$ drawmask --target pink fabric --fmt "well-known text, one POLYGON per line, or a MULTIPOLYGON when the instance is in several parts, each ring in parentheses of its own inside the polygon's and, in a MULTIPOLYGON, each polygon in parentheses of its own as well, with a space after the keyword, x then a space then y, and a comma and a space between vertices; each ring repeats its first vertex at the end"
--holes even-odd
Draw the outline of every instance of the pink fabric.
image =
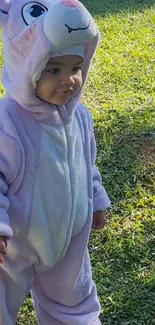
POLYGON ((78 1, 76 0, 61 0, 61 3, 65 6, 75 8, 78 6, 78 1))
MULTIPOLYGON (((27 0, 9 0, 5 4, 5 0, 1 0, 0 5, 1 10, 5 7, 8 13, 2 20, 0 19, 0 25, 4 26, 4 19, 7 23, 2 33, 3 42, 4 60, 5 64, 2 73, 2 82, 8 93, 13 98, 32 116, 37 120, 50 124, 61 124, 61 120, 56 106, 44 102, 37 98, 33 88, 32 79, 39 67, 41 62, 44 62, 44 69, 51 53, 56 51, 57 47, 45 36, 45 26, 46 12, 35 20, 30 25, 26 25, 22 17, 22 8, 27 4, 27 0)), ((45 0, 44 4, 48 10, 51 29, 50 33, 54 42, 60 41, 58 48, 65 42, 66 46, 70 46, 76 43, 83 43, 86 49, 85 52, 83 74, 83 87, 86 81, 89 67, 99 41, 99 33, 92 17, 82 4, 76 0, 53 1, 45 0), (74 29, 70 33, 65 25, 66 25, 74 29), (64 6, 65 3, 70 4, 69 7, 64 6)), ((67 111, 66 122, 71 121, 72 117, 82 95, 82 89, 66 104, 67 111)), ((5 14, 0 10, 1 15, 5 14)))
MULTIPOLYGON (((44 102, 36 97, 32 80, 42 63, 44 63, 43 70, 52 53, 64 43, 70 45, 78 43, 85 45, 85 52, 83 74, 83 85, 85 84, 90 64, 99 41, 99 33, 92 17, 81 3, 75 0, 58 1, 46 0, 40 3, 36 2, 31 4, 28 0, 0 0, 0 24, 3 28, 4 63, 2 79, 8 95, 0 101, 0 235, 6 236, 10 239, 8 243, 8 253, 4 258, 4 263, 0 265, 0 322, 4 325, 15 325, 18 310, 30 288, 32 291, 39 325, 90 325, 97 321, 100 312, 100 308, 95 285, 92 278, 89 256, 87 247, 91 229, 93 209, 107 208, 110 203, 109 199, 101 184, 100 172, 94 166, 96 155, 96 147, 94 138, 92 118, 88 111, 80 102, 82 94, 82 88, 66 105, 67 116, 63 116, 61 108, 44 102), (33 241, 29 239, 29 230, 32 213, 32 203, 36 178, 39 166, 42 131, 42 122, 49 124, 52 128, 56 125, 61 125, 66 131, 66 123, 72 123, 75 114, 80 128, 84 154, 87 169, 88 189, 88 211, 87 220, 81 232, 70 240, 67 252, 61 260, 56 262, 51 268, 47 268, 42 262, 40 252, 36 251, 33 241), (36 18, 37 12, 42 14, 36 18)), ((43 217, 42 226, 42 232, 46 225, 43 217)), ((76 195, 72 180, 71 178, 73 195, 76 195)), ((68 162, 67 167, 71 174, 71 167, 68 162)), ((67 155, 74 154, 68 150, 67 155)))

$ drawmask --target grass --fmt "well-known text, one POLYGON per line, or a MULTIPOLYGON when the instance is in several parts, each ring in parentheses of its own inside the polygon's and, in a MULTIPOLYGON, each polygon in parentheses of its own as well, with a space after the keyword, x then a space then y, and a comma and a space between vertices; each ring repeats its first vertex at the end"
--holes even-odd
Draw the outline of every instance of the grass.
MULTIPOLYGON (((93 231, 89 245, 94 277, 96 282, 102 309, 101 319, 103 324, 110 325, 140 325, 155 324, 155 88, 154 69, 155 59, 154 50, 155 38, 154 34, 155 16, 155 4, 153 0, 137 1, 127 0, 104 1, 82 0, 93 15, 101 31, 101 43, 93 62, 84 94, 83 102, 88 106, 94 116, 95 130, 98 148, 97 164, 102 174, 104 184, 112 201, 112 207, 107 214, 108 222, 106 228, 98 233, 93 231)), ((31 299, 27 298, 19 314, 17 325, 29 324, 36 325, 31 299)))

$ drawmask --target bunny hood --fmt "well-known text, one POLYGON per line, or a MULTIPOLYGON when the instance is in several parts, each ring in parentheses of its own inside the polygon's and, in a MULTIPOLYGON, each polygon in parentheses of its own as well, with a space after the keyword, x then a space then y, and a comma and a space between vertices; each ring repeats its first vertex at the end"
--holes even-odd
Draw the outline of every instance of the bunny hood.
MULTIPOLYGON (((19 103, 23 108, 27 110, 29 114, 39 121, 51 124, 56 124, 60 122, 57 106, 44 102, 36 97, 34 84, 40 77, 42 72, 53 53, 61 53, 61 49, 65 49, 80 44, 84 45, 83 84, 86 80, 91 60, 92 59, 99 41, 99 33, 92 17, 83 5, 78 0, 45 0, 28 2, 28 0, 0 0, 0 24, 3 28, 2 34, 4 57, 4 66, 2 72, 2 82, 9 96, 19 103)), ((69 120, 74 112, 82 94, 81 88, 76 95, 66 104, 66 120, 69 120)))

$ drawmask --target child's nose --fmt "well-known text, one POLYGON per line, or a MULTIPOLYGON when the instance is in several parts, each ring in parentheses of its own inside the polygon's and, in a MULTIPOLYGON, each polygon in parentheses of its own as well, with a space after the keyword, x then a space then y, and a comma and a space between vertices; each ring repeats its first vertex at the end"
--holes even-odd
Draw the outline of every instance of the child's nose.
POLYGON ((73 76, 69 75, 65 75, 63 78, 62 76, 61 85, 67 85, 71 87, 73 86, 75 82, 73 76))
POLYGON ((61 0, 61 3, 63 6, 75 8, 78 6, 78 1, 76 0, 61 0))

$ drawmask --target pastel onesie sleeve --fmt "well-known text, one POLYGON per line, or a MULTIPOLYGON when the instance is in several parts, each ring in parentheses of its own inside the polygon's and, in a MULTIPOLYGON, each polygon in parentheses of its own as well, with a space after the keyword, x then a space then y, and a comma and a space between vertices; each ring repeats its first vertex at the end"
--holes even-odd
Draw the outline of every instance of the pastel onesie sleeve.
POLYGON ((17 175, 19 169, 20 161, 19 148, 16 141, 10 136, 7 134, 1 129, 0 130, 0 234, 1 236, 5 236, 9 239, 13 236, 13 232, 10 223, 8 212, 10 204, 8 195, 9 189, 13 183, 17 175))
POLYGON ((110 206, 110 201, 108 196, 102 184, 102 180, 101 175, 98 169, 95 165, 96 155, 96 143, 93 128, 92 126, 91 146, 92 167, 93 169, 93 211, 97 211, 102 210, 102 211, 106 209, 110 206))

